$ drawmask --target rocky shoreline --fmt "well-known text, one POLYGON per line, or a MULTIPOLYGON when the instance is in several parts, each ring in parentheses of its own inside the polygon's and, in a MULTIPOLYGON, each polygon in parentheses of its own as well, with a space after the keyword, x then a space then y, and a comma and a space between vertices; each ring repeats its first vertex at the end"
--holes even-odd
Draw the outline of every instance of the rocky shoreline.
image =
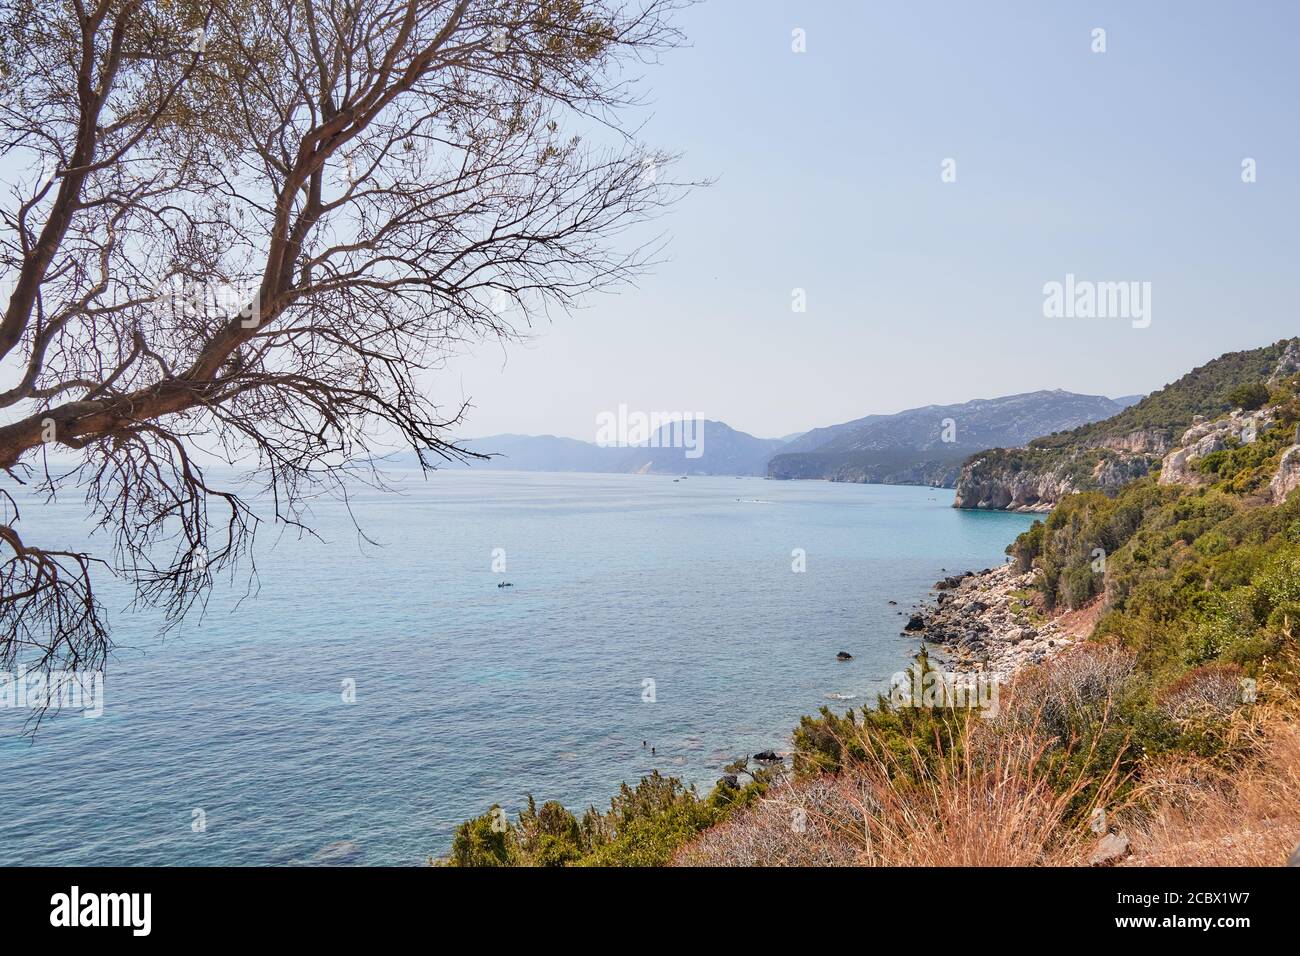
POLYGON ((1034 604, 1033 572, 1018 573, 1011 564, 996 568, 947 577, 935 583, 937 596, 933 604, 918 605, 902 632, 936 646, 938 654, 956 672, 989 672, 1007 676, 1026 666, 1041 663, 1078 639, 1078 629, 1063 615, 1051 617, 1034 604))
MULTIPOLYGON (((1020 573, 1011 565, 948 576, 933 585, 934 601, 915 605, 910 612, 899 611, 908 617, 901 635, 920 638, 930 646, 930 658, 957 673, 987 673, 1005 680, 1023 667, 1040 664, 1089 635, 1100 611, 1100 603, 1078 611, 1050 615, 1035 604, 1034 572, 1020 573)), ((793 754, 790 750, 762 752, 754 757, 763 767, 772 767, 771 758, 780 763, 793 754)), ((842 660, 852 660, 852 654, 842 651, 836 656, 842 660)))

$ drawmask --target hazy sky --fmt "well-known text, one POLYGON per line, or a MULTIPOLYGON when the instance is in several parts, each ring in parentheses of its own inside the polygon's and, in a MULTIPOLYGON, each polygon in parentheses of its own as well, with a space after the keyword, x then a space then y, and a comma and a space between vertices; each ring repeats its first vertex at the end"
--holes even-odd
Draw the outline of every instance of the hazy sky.
POLYGON ((667 260, 636 286, 592 299, 584 310, 535 327, 525 344, 481 344, 429 379, 429 390, 445 405, 474 402, 460 438, 521 431, 594 439, 598 413, 619 409, 703 414, 765 438, 903 408, 1049 388, 1115 396, 1152 390, 1225 351, 1256 347, 1300 332, 1294 301, 1300 246, 1300 135, 1293 103, 1300 88, 1300 5, 1289 0, 1222 2, 995 2, 706 0, 679 18, 690 43, 644 73, 649 108, 629 115, 651 145, 686 154, 673 179, 717 179, 670 210, 654 227, 668 233, 667 260), (1046 318, 1043 287, 1069 274, 1085 280, 1150 282, 1150 326, 1142 329, 1121 318, 1046 318), (1257 182, 1241 181, 1245 158, 1255 160, 1257 182), (807 311, 792 311, 794 289, 805 290, 807 311), (1105 29, 1105 53, 1092 52, 1096 28, 1105 29), (806 36, 806 53, 791 50, 796 28, 806 36), (947 159, 955 162, 956 182, 941 178, 947 159))
POLYGON ((1300 332, 1294 312, 1300 136, 1296 121, 1298 5, 1287 2, 794 2, 710 0, 680 19, 692 45, 647 72, 647 141, 686 154, 679 176, 719 180, 688 197, 664 219, 671 259, 638 285, 543 326, 525 346, 482 346, 436 378, 436 395, 475 402, 464 436, 516 431, 593 438, 596 414, 624 403, 634 409, 699 412, 760 436, 774 436, 869 414, 1044 388, 1116 395, 1155 389, 1224 351, 1256 347, 1300 332), (1086 280, 1151 282, 1151 324, 1142 329, 1123 319, 1045 318, 1043 286, 1069 273, 1086 280), (807 313, 791 311, 794 288, 806 289, 807 313), (1242 183, 1242 160, 1257 163, 1257 182, 1242 183), (795 28, 806 31, 806 53, 791 52, 795 28), (956 160, 956 182, 941 181, 941 163, 956 160), (1105 28, 1106 52, 1091 51, 1096 27, 1105 28))

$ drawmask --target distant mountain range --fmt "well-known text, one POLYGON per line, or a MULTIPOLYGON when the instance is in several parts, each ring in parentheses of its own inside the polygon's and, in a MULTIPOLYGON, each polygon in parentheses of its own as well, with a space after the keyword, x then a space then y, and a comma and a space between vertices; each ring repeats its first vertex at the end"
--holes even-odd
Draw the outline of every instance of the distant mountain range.
POLYGON ((705 420, 691 442, 698 454, 682 447, 665 447, 673 444, 668 427, 660 430, 656 437, 658 446, 604 446, 575 439, 550 436, 499 435, 461 442, 466 449, 495 457, 471 462, 471 467, 534 471, 593 472, 647 474, 764 476, 769 458, 786 443, 781 439, 762 439, 734 429, 721 422, 705 420))
POLYGON ((830 427, 815 429, 786 444, 769 462, 768 475, 774 478, 817 478, 855 482, 920 484, 952 487, 964 461, 971 453, 995 446, 1016 447, 1038 437, 1108 418, 1140 399, 1139 395, 1115 399, 1056 390, 1044 390, 990 399, 981 399, 954 405, 931 405, 890 415, 874 415, 830 427))
POLYGON ((558 436, 497 435, 462 442, 466 449, 493 457, 471 462, 469 467, 533 471, 629 473, 645 474, 765 476, 775 478, 815 478, 844 481, 953 486, 962 462, 974 452, 995 446, 1016 447, 1033 439, 1111 417, 1142 398, 1138 396, 1110 399, 1055 390, 1029 393, 944 406, 933 405, 889 415, 874 415, 777 439, 758 438, 716 421, 705 421, 695 454, 673 444, 664 428, 649 445, 614 447, 558 436))

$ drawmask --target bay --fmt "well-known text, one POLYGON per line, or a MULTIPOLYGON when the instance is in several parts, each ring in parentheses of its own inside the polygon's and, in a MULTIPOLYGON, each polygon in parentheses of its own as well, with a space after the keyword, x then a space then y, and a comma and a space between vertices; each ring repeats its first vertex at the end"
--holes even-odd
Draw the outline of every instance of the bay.
MULTIPOLYGON (((899 634, 906 612, 942 574, 996 565, 1031 516, 954 510, 950 491, 926 488, 730 478, 452 471, 397 475, 398 495, 360 488, 349 502, 317 502, 309 519, 320 540, 264 527, 259 534, 257 587, 249 594, 244 578, 216 589, 204 613, 160 642, 154 618, 127 610, 127 595, 109 588, 118 649, 107 671, 104 716, 92 720, 68 712, 46 720, 33 740, 22 735, 25 712, 0 709, 0 861, 11 864, 418 864, 447 850, 455 824, 497 803, 513 814, 529 792, 580 810, 656 768, 707 789, 732 758, 784 745, 801 714, 868 704, 917 650, 916 640, 899 634)), ((84 520, 75 502, 61 502, 28 518, 28 533, 76 538, 84 520)))

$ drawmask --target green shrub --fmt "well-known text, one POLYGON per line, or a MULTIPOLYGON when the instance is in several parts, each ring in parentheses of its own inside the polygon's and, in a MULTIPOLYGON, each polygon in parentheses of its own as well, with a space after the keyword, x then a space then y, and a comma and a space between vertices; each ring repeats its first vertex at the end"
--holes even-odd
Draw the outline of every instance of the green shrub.
POLYGON ((705 799, 678 779, 653 772, 634 787, 623 784, 605 813, 590 807, 580 821, 559 802, 547 801, 539 809, 531 795, 516 821, 510 821, 499 807, 457 826, 448 863, 453 866, 665 866, 679 847, 706 828, 726 818, 731 812, 756 800, 771 783, 773 770, 749 767, 744 759, 726 769, 750 777, 745 785, 733 785, 724 778, 705 799))
POLYGON ((495 804, 487 813, 460 824, 454 834, 449 862, 454 866, 477 867, 511 866, 512 859, 509 828, 505 821, 504 811, 495 804))
POLYGON ((1262 382, 1253 382, 1239 385, 1231 389, 1227 395, 1227 401, 1233 407, 1250 411, 1258 409, 1268 403, 1270 395, 1268 387, 1262 382))
MULTIPOLYGON (((803 716, 794 733, 794 769, 797 776, 806 777, 828 772, 837 772, 850 760, 860 761, 868 756, 862 745, 862 735, 869 735, 903 767, 932 766, 932 761, 958 747, 963 710, 950 707, 914 706, 881 693, 874 707, 864 706, 856 711, 851 708, 842 716, 823 706, 817 716, 803 716), (913 760, 913 748, 918 752, 919 761, 913 760)), ((924 686, 928 676, 940 673, 932 666, 923 647, 905 673, 908 688, 924 686)))

